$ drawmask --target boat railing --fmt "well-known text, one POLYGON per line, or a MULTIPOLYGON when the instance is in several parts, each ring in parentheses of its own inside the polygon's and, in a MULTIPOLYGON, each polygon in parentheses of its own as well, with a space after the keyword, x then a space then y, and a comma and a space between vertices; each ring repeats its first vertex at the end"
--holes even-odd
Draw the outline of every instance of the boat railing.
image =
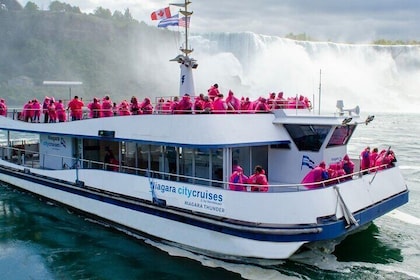
MULTIPOLYGON (((194 184, 200 186, 209 186, 227 189, 233 189, 231 185, 241 186, 244 191, 258 191, 260 186, 244 183, 243 184, 185 175, 172 173, 144 168, 140 168, 126 165, 120 162, 117 164, 107 163, 100 161, 85 159, 81 159, 59 155, 54 155, 46 153, 39 153, 39 146, 33 145, 26 145, 6 146, 0 147, 0 157, 4 160, 27 167, 36 168, 45 168, 46 161, 54 161, 56 165, 55 169, 59 170, 72 169, 96 169, 105 170, 149 177, 150 180, 158 179, 183 182, 194 184)), ((303 184, 299 183, 282 184, 271 183, 267 186, 269 192, 277 193, 282 192, 302 191, 319 188, 325 188, 352 180, 360 179, 364 174, 375 173, 371 180, 372 182, 379 171, 391 167, 387 164, 373 167, 368 169, 356 171, 356 172, 318 182, 307 183, 303 184)))

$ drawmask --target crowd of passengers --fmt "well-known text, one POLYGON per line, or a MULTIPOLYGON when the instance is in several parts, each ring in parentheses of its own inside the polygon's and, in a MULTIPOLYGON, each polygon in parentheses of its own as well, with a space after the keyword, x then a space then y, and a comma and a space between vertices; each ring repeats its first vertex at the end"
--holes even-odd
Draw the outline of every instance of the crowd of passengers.
MULTIPOLYGON (((326 164, 323 160, 319 165, 315 167, 305 176, 301 182, 306 188, 311 189, 335 184, 349 180, 353 178, 355 164, 350 159, 348 155, 345 155, 341 161, 335 163, 331 163, 327 169, 326 164)), ((380 170, 393 167, 396 160, 394 152, 390 149, 387 150, 383 149, 378 154, 378 149, 374 148, 371 153, 370 147, 366 147, 362 152, 360 156, 360 169, 363 175, 380 170)))
MULTIPOLYGON (((283 92, 275 93, 271 93, 266 97, 260 97, 255 100, 251 100, 247 97, 237 98, 233 91, 229 90, 226 98, 219 90, 218 84, 215 84, 208 89, 207 95, 201 94, 195 97, 186 94, 181 97, 176 97, 169 99, 159 98, 157 104, 153 105, 150 98, 146 96, 141 102, 134 95, 130 101, 124 100, 118 104, 112 101, 108 94, 102 98, 95 98, 85 106, 84 100, 76 96, 66 104, 61 100, 46 96, 42 103, 36 99, 29 100, 23 107, 22 111, 19 116, 19 119, 29 122, 63 122, 67 121, 68 111, 72 120, 79 120, 86 117, 93 118, 147 114, 200 114, 249 113, 265 113, 270 112, 275 109, 311 109, 311 104, 308 98, 303 96, 285 98, 283 92), (88 116, 84 116, 83 108, 88 107, 88 116), (45 117, 41 121, 41 116, 45 117)), ((6 115, 7 107, 4 99, 0 99, 0 115, 6 115)))

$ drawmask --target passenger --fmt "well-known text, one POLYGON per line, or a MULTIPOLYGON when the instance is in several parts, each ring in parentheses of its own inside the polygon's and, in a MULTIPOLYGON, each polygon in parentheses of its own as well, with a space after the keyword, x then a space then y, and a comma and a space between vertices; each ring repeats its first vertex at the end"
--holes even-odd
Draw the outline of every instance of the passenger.
POLYGON ((69 103, 68 106, 69 111, 70 109, 70 113, 72 120, 72 121, 81 120, 83 115, 83 111, 82 111, 84 104, 82 100, 78 98, 77 94, 69 103))
POLYGON ((361 168, 362 174, 367 174, 370 167, 370 148, 369 146, 365 148, 360 155, 361 161, 360 159, 361 164, 361 168))
POLYGON ((22 114, 23 112, 23 120, 26 122, 32 122, 33 117, 32 104, 32 100, 30 100, 24 105, 23 109, 22 114))
POLYGON ((92 102, 88 104, 89 112, 89 117, 92 118, 99 118, 101 117, 102 107, 100 103, 98 98, 94 97, 92 102))
POLYGON ((46 96, 43 102, 42 109, 43 109, 44 119, 44 123, 48 123, 49 121, 48 109, 50 101, 50 98, 47 96, 46 96))
POLYGON ((198 97, 195 98, 194 103, 194 107, 193 105, 194 112, 198 114, 203 113, 204 107, 204 94, 200 93, 198 97))
POLYGON ((246 186, 243 184, 246 184, 248 180, 248 178, 244 173, 243 175, 243 170, 240 166, 236 166, 235 169, 234 169, 229 181, 230 182, 229 187, 230 190, 239 191, 246 191, 246 186))
POLYGON ((370 154, 370 170, 373 171, 376 169, 371 169, 376 166, 376 160, 378 156, 378 148, 374 148, 370 154))
POLYGON ((134 96, 133 95, 130 101, 130 106, 129 106, 131 114, 133 115, 137 115, 143 113, 140 110, 140 104, 138 102, 137 98, 134 96))
POLYGON ((228 112, 239 112, 241 108, 241 104, 240 100, 236 97, 235 97, 233 92, 230 90, 229 89, 228 96, 226 99, 226 103, 228 112))
POLYGON ((220 93, 218 88, 218 84, 217 83, 215 84, 211 87, 210 88, 209 90, 208 88, 208 95, 211 100, 214 101, 216 98, 220 93))
POLYGON ((329 179, 328 175, 328 171, 326 169, 326 165, 324 161, 323 160, 320 164, 313 169, 305 176, 301 182, 301 183, 305 185, 306 188, 311 189, 318 188, 322 186, 322 184, 316 182, 321 182, 329 179))
POLYGON ((287 108, 287 101, 284 97, 284 93, 283 92, 279 92, 276 98, 276 103, 275 108, 278 109, 283 109, 287 108))
POLYGON ((106 169, 110 171, 117 171, 119 162, 116 159, 112 151, 109 147, 105 147, 105 151, 106 151, 104 159, 104 163, 106 164, 106 169))
POLYGON ((64 102, 60 99, 55 105, 55 107, 57 118, 59 122, 65 122, 67 118, 66 112, 63 103, 64 102))
POLYGON ((117 116, 118 115, 119 107, 118 107, 116 102, 113 102, 112 108, 113 116, 117 116))
POLYGON ((213 112, 217 114, 225 114, 227 110, 227 105, 223 97, 224 97, 223 94, 219 94, 215 99, 213 102, 213 106, 214 110, 213 112))
POLYGON ((355 164, 350 159, 348 155, 346 154, 343 158, 342 164, 342 168, 344 169, 346 175, 349 175, 345 177, 345 180, 350 180, 352 177, 351 173, 352 175, 354 172, 354 168, 355 164))
POLYGON ((270 108, 268 107, 267 102, 265 98, 261 97, 257 103, 256 102, 255 113, 265 113, 270 112, 270 108))
POLYGON ((212 113, 214 109, 212 100, 207 96, 204 96, 203 105, 203 113, 209 114, 212 113))
POLYGON ((179 97, 177 96, 176 95, 171 103, 171 110, 172 114, 178 114, 180 113, 179 104, 179 97))
POLYGON ((268 98, 267 100, 267 104, 270 110, 272 110, 276 109, 275 103, 276 95, 273 91, 272 93, 270 93, 268 98))
POLYGON ((376 160, 376 162, 375 166, 379 167, 379 171, 380 170, 392 167, 394 166, 394 162, 396 162, 396 159, 394 154, 392 150, 388 149, 389 150, 382 150, 378 156, 376 160))
POLYGON ((118 107, 119 116, 127 116, 131 115, 130 108, 130 104, 127 102, 129 101, 123 100, 118 107))
POLYGON ((248 184, 251 184, 251 191, 256 192, 267 192, 268 190, 268 182, 265 173, 264 169, 259 165, 257 165, 254 170, 254 174, 250 176, 248 180, 248 184))
POLYGON ((54 98, 51 98, 49 102, 50 102, 48 107, 48 111, 49 121, 51 123, 55 123, 57 119, 57 115, 56 111, 55 102, 54 98))
POLYGON ((171 114, 172 112, 171 105, 172 107, 172 103, 169 99, 167 100, 166 100, 163 106, 163 109, 162 114, 171 114))
POLYGON ((7 106, 5 101, 2 97, 0 100, 0 116, 8 117, 7 116, 7 106))
POLYGON ((240 109, 242 113, 250 113, 251 111, 251 100, 250 102, 249 97, 245 97, 247 98, 242 98, 241 101, 241 105, 240 109))
POLYGON ((303 109, 307 108, 307 106, 304 100, 305 100, 304 96, 302 95, 300 95, 298 100, 297 101, 297 108, 299 109, 303 109))
POLYGON ((41 105, 37 99, 35 98, 32 103, 33 117, 33 122, 39 123, 40 121, 41 109, 41 105))
POLYGON ((142 103, 140 103, 140 109, 139 114, 153 114, 153 106, 149 97, 145 97, 142 103))
POLYGON ((109 96, 107 95, 103 98, 102 103, 102 116, 105 117, 110 117, 114 115, 113 110, 113 104, 109 96))
POLYGON ((162 98, 161 97, 158 101, 158 102, 155 109, 155 113, 160 114, 164 114, 165 102, 166 101, 162 98))
POLYGON ((178 104, 178 110, 180 114, 191 114, 192 112, 192 107, 193 105, 189 94, 184 94, 184 95, 181 100, 178 104))

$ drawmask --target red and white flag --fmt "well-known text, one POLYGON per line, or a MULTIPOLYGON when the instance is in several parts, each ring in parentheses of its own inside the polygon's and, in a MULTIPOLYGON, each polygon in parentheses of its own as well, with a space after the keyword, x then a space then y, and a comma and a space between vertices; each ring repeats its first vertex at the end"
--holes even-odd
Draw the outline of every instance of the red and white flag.
POLYGON ((185 27, 185 26, 189 27, 190 25, 190 17, 183 17, 179 19, 179 24, 177 24, 181 27, 185 27))
POLYGON ((166 7, 153 12, 151 15, 151 19, 153 20, 157 20, 164 19, 172 17, 171 16, 170 8, 168 7, 166 7))

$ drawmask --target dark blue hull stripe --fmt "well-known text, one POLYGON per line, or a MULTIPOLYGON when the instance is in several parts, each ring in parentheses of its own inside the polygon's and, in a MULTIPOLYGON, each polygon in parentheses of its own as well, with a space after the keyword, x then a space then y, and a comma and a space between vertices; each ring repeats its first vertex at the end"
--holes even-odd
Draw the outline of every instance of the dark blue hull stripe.
MULTIPOLYGON (((185 215, 185 213, 191 214, 190 212, 183 210, 172 208, 159 207, 148 201, 87 187, 79 187, 72 183, 54 179, 48 177, 25 173, 7 168, 0 168, 1 173, 65 192, 124 208, 186 224, 226 234, 253 240, 277 242, 292 242, 305 241, 309 242, 333 239, 343 236, 360 227, 346 228, 346 223, 343 219, 339 220, 327 220, 321 223, 312 225, 299 225, 287 227, 269 228, 268 227, 263 229, 292 230, 301 230, 309 232, 302 234, 282 234, 264 233, 231 227, 228 226, 231 224, 242 226, 238 223, 230 223, 225 220, 220 224, 222 218, 214 218, 212 224, 212 219, 206 216, 206 219, 195 218, 190 215, 185 215), (224 222, 226 226, 222 226, 224 222)), ((367 224, 388 212, 408 202, 408 190, 394 196, 353 214, 360 226, 367 224)), ((80 212, 83 212, 74 205, 66 205, 80 212)), ((98 216, 99 220, 109 221, 106 217, 98 216)), ((136 232, 141 232, 141 229, 132 229, 136 232)), ((47 199, 52 200, 50 197, 44 197, 47 199)), ((93 213, 87 213, 90 217, 93 213)), ((22 189, 20 186, 15 187, 22 189)))

